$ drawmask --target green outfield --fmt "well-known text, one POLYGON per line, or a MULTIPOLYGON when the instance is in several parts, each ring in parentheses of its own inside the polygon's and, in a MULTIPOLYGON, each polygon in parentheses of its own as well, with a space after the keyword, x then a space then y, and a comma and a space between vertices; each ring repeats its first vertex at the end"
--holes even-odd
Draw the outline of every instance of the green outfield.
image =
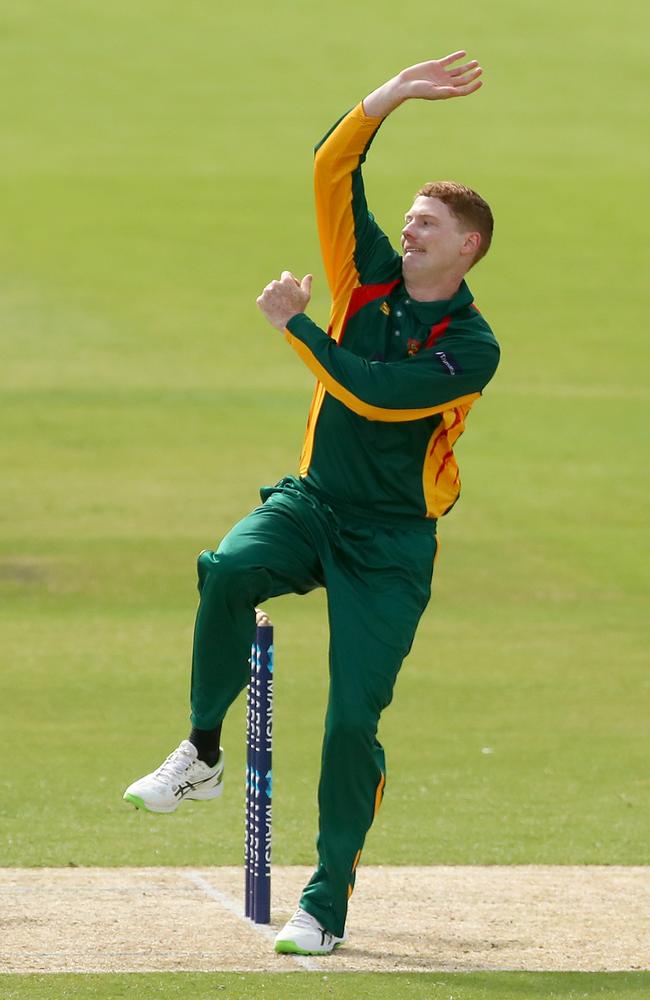
POLYGON ((3 1000, 63 1000, 72 996, 84 1000, 119 1000, 132 996, 135 989, 140 1000, 180 999, 205 1000, 275 1000, 279 997, 295 1000, 329 1000, 333 997, 342 1000, 450 1000, 638 1000, 646 995, 650 985, 650 974, 569 974, 562 976, 542 974, 408 975, 316 975, 307 973, 263 976, 256 974, 207 975, 171 974, 166 976, 112 975, 0 977, 3 1000))
MULTIPOLYGON (((226 8, 199 2, 6 2, 0 15, 1 221, 0 230, 0 712, 6 755, 0 778, 0 866, 234 865, 242 861, 244 736, 241 700, 224 726, 227 794, 214 808, 191 804, 170 818, 138 814, 120 801, 124 786, 159 762, 186 733, 189 650, 196 600, 195 559, 256 503, 258 487, 296 470, 313 378, 256 309, 255 296, 282 268, 315 273, 314 318, 326 324, 327 297, 311 210, 311 146, 344 110, 402 65, 464 47, 485 66, 485 89, 466 101, 405 106, 381 129, 366 170, 370 204, 395 241, 412 193, 427 179, 454 177, 479 189, 497 216, 494 248, 469 281, 502 346, 502 367, 473 412, 457 452, 463 478, 462 501, 442 524, 433 598, 381 728, 389 765, 386 800, 363 857, 372 864, 650 864, 649 825, 647 420, 650 347, 640 319, 649 253, 641 209, 649 150, 640 140, 647 89, 647 7, 636 0, 605 16, 584 0, 523 7, 512 0, 475 4, 469 18, 416 1, 400 15, 393 4, 251 4, 226 8)), ((281 865, 314 860, 315 796, 327 678, 327 626, 322 593, 268 604, 277 632, 274 860, 281 865)), ((628 976, 609 994, 608 977, 558 978, 543 988, 513 974, 444 985, 413 975, 402 996, 461 999, 640 995, 643 977, 628 976)), ((65 997, 70 979, 17 978, 3 982, 3 997, 65 997)), ((142 996, 204 996, 189 978, 153 978, 142 996)), ((120 981, 88 976, 86 996, 122 996, 120 981)), ((237 991, 234 977, 223 996, 271 996, 237 991)))

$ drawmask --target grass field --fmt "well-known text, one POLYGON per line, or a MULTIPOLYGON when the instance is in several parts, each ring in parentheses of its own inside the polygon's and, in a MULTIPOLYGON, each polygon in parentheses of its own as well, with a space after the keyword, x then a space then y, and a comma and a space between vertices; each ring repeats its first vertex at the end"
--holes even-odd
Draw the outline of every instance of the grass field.
MULTIPOLYGON (((648 146, 640 141, 647 89, 647 8, 636 0, 604 15, 584 1, 521 7, 510 0, 473 5, 470 18, 431 8, 416 0, 404 17, 390 4, 221 5, 50 0, 45 6, 7 0, 0 15, 0 199, 0 423, 0 700, 6 757, 0 780, 0 865, 203 865, 239 863, 243 836, 243 705, 235 706, 224 731, 229 788, 217 811, 191 809, 162 820, 128 811, 120 800, 124 785, 157 763, 186 732, 189 644, 196 602, 194 559, 257 502, 257 487, 295 470, 313 380, 254 307, 261 286, 284 267, 316 273, 313 316, 325 322, 327 302, 311 210, 311 146, 341 112, 401 65, 464 46, 485 64, 486 87, 471 101, 405 107, 381 129, 366 171, 370 203, 393 238, 412 192, 428 177, 457 177, 480 190, 494 207, 498 227, 492 252, 471 277, 471 287, 503 346, 503 366, 474 412, 458 451, 464 485, 462 501, 443 524, 432 602, 381 729, 389 766, 387 798, 363 858, 371 863, 649 863, 647 524, 648 343, 641 321, 648 247, 638 201, 648 169, 648 146)), ((327 633, 322 594, 269 604, 277 629, 274 860, 308 864, 314 859, 315 795, 326 684, 327 633)), ((607 995, 606 977, 541 987, 566 992, 534 993, 540 980, 483 977, 455 998, 607 995)), ((5 981, 6 996, 54 996, 58 979, 5 981)), ((200 997, 188 978, 160 978, 138 988, 200 997)), ((88 996, 120 996, 121 982, 87 978, 88 996)), ((403 996, 446 996, 431 980, 403 996)), ((630 976, 613 996, 630 997, 641 981, 630 976)))
POLYGON ((164 976, 112 975, 0 977, 3 1000, 64 1000, 69 997, 97 1000, 119 1000, 136 994, 142 1000, 153 1000, 191 997, 195 1000, 274 1000, 279 997, 295 1000, 336 997, 342 1000, 385 1000, 398 997, 402 1000, 543 1000, 632 1000, 646 996, 650 983, 650 974, 581 974, 549 975, 545 974, 439 975, 317 975, 303 974, 246 975, 170 974, 164 976))

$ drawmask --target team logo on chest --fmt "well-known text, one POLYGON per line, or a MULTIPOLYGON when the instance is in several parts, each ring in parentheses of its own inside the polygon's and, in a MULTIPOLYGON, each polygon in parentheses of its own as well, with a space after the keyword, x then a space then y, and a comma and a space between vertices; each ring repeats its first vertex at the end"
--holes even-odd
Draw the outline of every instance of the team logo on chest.
POLYGON ((422 342, 420 340, 408 338, 407 343, 407 353, 409 357, 413 356, 420 350, 422 346, 422 342))
POLYGON ((383 301, 380 306, 380 311, 385 315, 390 315, 391 311, 390 307, 387 301, 383 301))

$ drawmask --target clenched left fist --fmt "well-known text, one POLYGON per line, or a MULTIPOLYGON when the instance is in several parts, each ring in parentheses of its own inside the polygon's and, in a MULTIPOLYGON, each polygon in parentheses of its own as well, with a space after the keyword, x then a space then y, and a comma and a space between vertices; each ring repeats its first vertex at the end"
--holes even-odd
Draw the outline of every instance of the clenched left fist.
POLYGON ((262 293, 256 300, 260 309, 268 321, 278 329, 283 330, 290 319, 294 316, 305 311, 311 297, 312 274, 306 274, 300 282, 290 271, 283 271, 280 280, 273 280, 264 289, 262 293))

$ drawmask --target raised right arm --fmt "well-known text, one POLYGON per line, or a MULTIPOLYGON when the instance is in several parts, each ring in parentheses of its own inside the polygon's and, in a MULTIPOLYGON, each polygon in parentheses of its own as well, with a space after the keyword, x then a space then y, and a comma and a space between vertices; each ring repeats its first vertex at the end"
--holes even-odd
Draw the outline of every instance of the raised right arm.
POLYGON ((334 302, 347 301, 352 290, 359 285, 389 280, 399 275, 400 258, 368 210, 362 175, 362 167, 369 147, 382 121, 382 117, 366 115, 363 105, 359 104, 335 124, 316 148, 314 174, 317 223, 325 272, 334 302))
POLYGON ((334 300, 334 315, 344 309, 351 292, 357 285, 387 282, 399 276, 401 259, 368 210, 361 171, 370 145, 384 118, 405 101, 411 99, 439 100, 471 94, 481 86, 481 69, 476 61, 454 66, 467 53, 460 51, 443 58, 408 67, 379 87, 336 123, 316 148, 314 169, 317 219, 322 255, 329 286, 334 300))

